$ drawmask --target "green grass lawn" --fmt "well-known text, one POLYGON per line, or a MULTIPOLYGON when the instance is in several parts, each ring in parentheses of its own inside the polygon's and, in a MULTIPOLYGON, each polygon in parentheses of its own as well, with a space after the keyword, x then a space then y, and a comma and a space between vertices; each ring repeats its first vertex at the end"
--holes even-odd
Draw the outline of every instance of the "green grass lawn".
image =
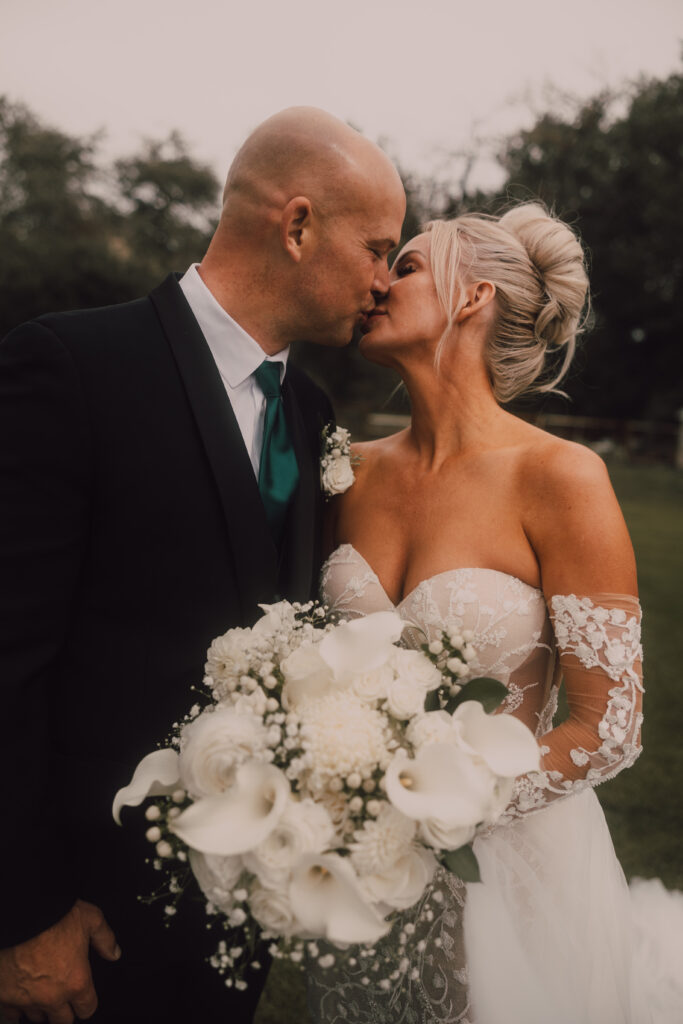
POLYGON ((627 875, 660 876, 669 887, 683 888, 683 858, 680 847, 683 836, 683 804, 679 787, 683 778, 683 678, 683 631, 680 626, 683 615, 683 473, 660 466, 635 467, 617 465, 609 469, 632 536, 638 564, 640 593, 643 612, 644 678, 646 688, 642 754, 635 766, 596 791, 605 810, 618 854, 627 875))
MULTIPOLYGON (((616 464, 610 467, 610 474, 629 527, 638 560, 640 593, 643 610, 644 671, 646 690, 643 738, 644 751, 634 767, 597 789, 611 829, 615 846, 627 876, 661 877, 669 887, 683 888, 683 803, 679 788, 683 778, 683 628, 683 473, 661 466, 630 466, 616 464)), ((303 1024, 307 1019, 302 975, 287 964, 275 964, 272 970, 256 1018, 256 1024, 303 1024)))

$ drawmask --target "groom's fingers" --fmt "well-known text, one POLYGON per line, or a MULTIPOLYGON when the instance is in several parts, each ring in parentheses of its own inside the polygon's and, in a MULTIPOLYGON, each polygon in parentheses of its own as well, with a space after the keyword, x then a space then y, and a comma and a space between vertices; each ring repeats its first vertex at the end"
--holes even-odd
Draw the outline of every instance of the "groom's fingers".
POLYGON ((79 900, 77 903, 83 924, 91 943, 100 956, 109 960, 118 960, 121 955, 121 950, 117 943, 115 935, 107 923, 101 910, 92 904, 79 900))
POLYGON ((79 1020, 86 1020, 94 1014, 98 1005, 98 999, 94 987, 91 982, 87 990, 75 997, 71 999, 71 1006, 76 1016, 79 1020))

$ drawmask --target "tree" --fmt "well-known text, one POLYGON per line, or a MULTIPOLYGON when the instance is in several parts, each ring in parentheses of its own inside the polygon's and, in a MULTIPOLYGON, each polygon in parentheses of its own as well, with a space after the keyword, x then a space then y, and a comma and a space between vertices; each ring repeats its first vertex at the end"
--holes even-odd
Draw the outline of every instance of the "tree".
POLYGON ((683 208, 680 202, 680 169, 683 156, 683 76, 675 73, 663 81, 641 80, 624 95, 602 94, 579 106, 569 119, 546 112, 532 128, 509 139, 500 157, 509 178, 503 194, 526 198, 537 195, 578 228, 590 255, 593 313, 591 330, 568 387, 575 412, 623 418, 672 417, 683 404, 683 255, 680 242, 683 230, 683 208))
POLYGON ((141 154, 118 162, 112 170, 97 164, 99 137, 76 138, 44 125, 25 107, 0 97, 0 278, 4 286, 0 295, 0 336, 23 321, 48 311, 116 303, 145 293, 171 270, 184 271, 191 261, 201 259, 213 229, 212 216, 216 213, 220 186, 212 171, 191 159, 180 136, 174 134, 164 142, 147 142, 141 154))
POLYGON ((148 139, 141 154, 115 163, 116 184, 121 201, 120 237, 148 281, 160 280, 170 269, 183 269, 202 255, 215 228, 219 194, 217 178, 209 167, 197 163, 190 157, 183 139, 174 131, 166 140, 159 142, 148 139))
POLYGON ((110 248, 108 239, 111 211, 95 191, 99 176, 94 161, 96 138, 78 139, 44 126, 24 107, 0 99, 0 278, 4 285, 0 298, 0 333, 40 312, 82 304, 96 304, 116 294, 121 274, 120 262, 110 248))

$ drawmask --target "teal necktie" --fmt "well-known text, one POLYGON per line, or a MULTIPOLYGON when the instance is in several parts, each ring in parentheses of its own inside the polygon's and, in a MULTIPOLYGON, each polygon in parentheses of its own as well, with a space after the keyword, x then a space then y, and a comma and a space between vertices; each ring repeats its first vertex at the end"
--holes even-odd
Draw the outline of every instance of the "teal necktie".
POLYGON ((278 546, 281 540, 288 506, 297 486, 299 478, 299 470, 287 427, 281 393, 280 376, 280 363, 265 361, 255 370, 254 375, 266 399, 265 420, 258 483, 266 514, 274 540, 278 546))

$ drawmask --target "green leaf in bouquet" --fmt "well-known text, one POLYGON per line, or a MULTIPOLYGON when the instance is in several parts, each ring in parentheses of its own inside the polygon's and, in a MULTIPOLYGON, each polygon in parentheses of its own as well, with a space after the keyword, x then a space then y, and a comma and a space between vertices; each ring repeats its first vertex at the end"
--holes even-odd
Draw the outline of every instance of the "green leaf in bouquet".
POLYGON ((438 710, 440 709, 439 692, 439 687, 433 690, 428 692, 425 698, 424 709, 427 712, 438 710))
POLYGON ((472 847, 470 843, 455 850, 445 852, 441 858, 443 864, 452 873, 466 882, 481 882, 481 877, 478 862, 472 847))
POLYGON ((499 680, 489 677, 478 677, 466 682, 459 694, 448 701, 446 709, 450 714, 464 701, 475 700, 482 704, 485 712, 490 713, 496 710, 504 700, 508 692, 507 687, 499 680))

